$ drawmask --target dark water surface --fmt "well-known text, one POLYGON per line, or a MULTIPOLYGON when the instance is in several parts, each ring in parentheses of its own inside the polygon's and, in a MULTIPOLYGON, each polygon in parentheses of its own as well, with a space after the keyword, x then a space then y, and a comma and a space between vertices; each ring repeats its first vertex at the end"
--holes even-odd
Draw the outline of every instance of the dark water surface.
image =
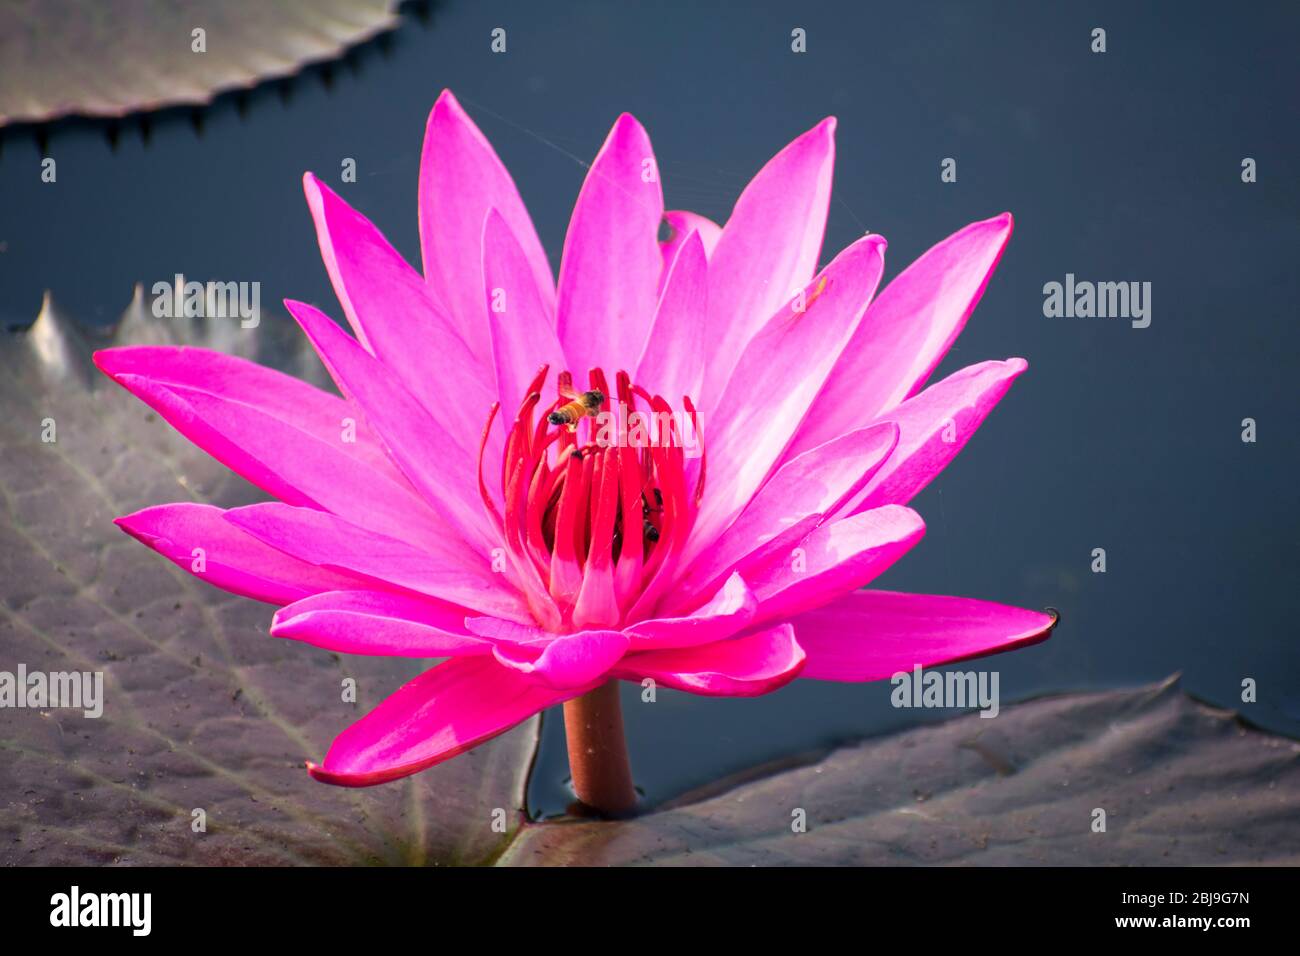
MULTIPOLYGON (((1062 610, 1063 622, 1047 644, 995 659, 1003 703, 1046 692, 1146 682, 1180 670, 1190 691, 1277 731, 1300 734, 1300 644, 1293 618, 1297 577, 1297 387, 1300 194, 1296 4, 963 3, 854 4, 449 4, 352 56, 327 85, 318 69, 282 87, 219 100, 196 131, 186 110, 153 119, 147 145, 136 121, 126 121, 112 150, 101 123, 62 123, 50 131, 48 152, 58 160, 58 184, 40 183, 37 139, 30 129, 0 133, 0 323, 30 322, 47 287, 68 314, 102 323, 118 316, 138 280, 261 280, 266 321, 288 321, 277 302, 287 296, 318 302, 338 316, 298 182, 314 169, 377 223, 412 261, 419 262, 414 195, 424 118, 441 88, 451 86, 494 144, 519 184, 554 266, 584 170, 619 111, 633 111, 652 133, 669 208, 692 208, 722 222, 744 183, 773 152, 828 113, 839 117, 837 168, 825 259, 869 228, 889 238, 888 276, 962 224, 1010 209, 1017 232, 970 326, 936 375, 982 359, 1026 356, 1031 366, 954 465, 913 503, 928 521, 928 537, 878 583, 890 589, 957 594, 1062 610), (1042 285, 1070 273, 1087 280, 1152 282, 1152 325, 1136 330, 1126 319, 1044 318, 1042 285), (342 158, 357 159, 358 182, 338 184, 342 158), (489 52, 489 31, 507 28, 508 53, 489 52), (791 28, 807 29, 808 54, 790 53, 791 28), (958 182, 940 183, 942 158, 957 158, 958 182), (1106 28, 1108 52, 1089 52, 1092 28, 1106 28), (1242 679, 1258 681, 1258 703, 1240 703, 1242 679), (1258 161, 1258 183, 1241 182, 1242 158, 1258 161), (1107 573, 1091 573, 1092 549, 1106 549, 1107 573), (1241 442, 1244 417, 1257 420, 1258 442, 1241 442)), ((883 732, 937 716, 890 707, 889 684, 837 685, 805 681, 758 700, 708 700, 664 690, 651 705, 628 687, 624 706, 638 783, 657 801, 741 768, 842 738, 883 732)), ((531 795, 534 811, 551 814, 566 803, 564 736, 557 712, 547 722, 531 795)))

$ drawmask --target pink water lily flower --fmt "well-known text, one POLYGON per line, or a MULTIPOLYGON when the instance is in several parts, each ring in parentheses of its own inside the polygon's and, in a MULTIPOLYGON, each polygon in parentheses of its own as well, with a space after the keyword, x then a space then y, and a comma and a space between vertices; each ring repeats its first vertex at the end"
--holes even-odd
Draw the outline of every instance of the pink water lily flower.
POLYGON ((407 263, 373 224, 310 173, 303 183, 326 267, 353 335, 308 303, 286 301, 342 396, 238 358, 196 348, 136 347, 99 351, 96 364, 197 445, 279 501, 226 510, 194 503, 158 505, 117 520, 125 531, 189 571, 195 547, 206 553, 199 576, 225 590, 278 605, 270 633, 342 653, 444 658, 342 733, 311 776, 355 787, 398 779, 448 759, 563 701, 577 793, 596 808, 625 809, 630 793, 615 680, 643 681, 700 695, 747 696, 771 692, 797 677, 860 682, 1032 643, 1047 636, 1054 619, 1045 613, 963 598, 861 590, 923 537, 924 522, 907 504, 956 454, 1026 366, 1022 358, 977 363, 923 388, 977 303, 1013 229, 1008 213, 967 226, 929 250, 876 296, 886 242, 873 234, 856 240, 816 275, 832 181, 834 119, 824 120, 776 154, 744 189, 724 227, 691 212, 666 211, 648 134, 630 114, 620 116, 591 166, 573 212, 556 281, 510 174, 449 91, 432 108, 422 154, 418 205, 423 274, 407 263))

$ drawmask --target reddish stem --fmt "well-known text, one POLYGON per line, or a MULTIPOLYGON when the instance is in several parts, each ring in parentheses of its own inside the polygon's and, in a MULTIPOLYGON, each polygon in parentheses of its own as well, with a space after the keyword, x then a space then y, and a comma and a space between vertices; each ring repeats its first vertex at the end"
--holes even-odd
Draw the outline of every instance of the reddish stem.
POLYGON ((564 704, 564 715, 571 774, 575 791, 583 804, 603 815, 613 817, 629 815, 636 807, 637 797, 632 780, 620 706, 618 680, 611 680, 601 686, 564 704))

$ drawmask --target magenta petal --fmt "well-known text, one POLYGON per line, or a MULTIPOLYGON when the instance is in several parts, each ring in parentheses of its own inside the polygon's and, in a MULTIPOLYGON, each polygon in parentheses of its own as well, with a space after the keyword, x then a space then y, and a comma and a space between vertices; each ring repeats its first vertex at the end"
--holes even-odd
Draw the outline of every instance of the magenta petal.
POLYGON ((700 234, 693 232, 684 242, 670 271, 642 354, 636 369, 635 381, 650 392, 662 395, 675 405, 685 396, 699 396, 705 367, 704 328, 707 297, 707 262, 700 234))
POLYGON ((823 525, 798 544, 798 548, 753 577, 749 582, 759 602, 755 623, 789 617, 827 602, 842 594, 863 586, 882 573, 913 546, 924 534, 924 523, 916 512, 902 506, 890 505, 823 525))
POLYGON ((209 392, 253 408, 307 434, 340 438, 349 422, 355 425, 352 442, 340 442, 342 452, 400 484, 406 480, 390 461, 382 445, 351 403, 294 377, 225 353, 188 346, 133 346, 98 350, 93 356, 96 367, 119 383, 127 376, 209 392))
POLYGON ((730 639, 691 648, 651 651, 629 655, 616 669, 615 674, 623 679, 640 682, 648 677, 661 685, 705 696, 758 696, 780 688, 798 676, 806 659, 790 624, 784 623, 770 628, 730 639))
POLYGON ((493 658, 484 656, 450 659, 411 680, 336 738, 321 765, 307 764, 310 775, 321 782, 353 787, 371 786, 413 774, 458 755, 507 730, 545 708, 585 692, 589 687, 557 691, 498 664, 493 658))
POLYGON ((224 510, 210 505, 191 503, 179 503, 150 507, 116 519, 115 523, 133 537, 162 555, 184 570, 224 590, 271 604, 285 605, 321 592, 369 586, 362 578, 342 572, 328 570, 297 559, 267 545, 227 522, 224 510))
POLYGON ((917 392, 957 337, 981 297, 1011 235, 1013 223, 1009 213, 969 225, 934 246, 894 279, 876 298, 817 398, 819 413, 806 421, 791 449, 792 455, 873 420, 917 392))
POLYGON ((492 571, 489 556, 476 554, 455 542, 446 543, 440 553, 426 548, 418 549, 396 539, 371 532, 326 513, 274 503, 263 503, 232 509, 225 513, 226 520, 264 543, 311 564, 365 577, 377 582, 414 591, 482 613, 524 622, 532 621, 527 609, 502 574, 492 571))
POLYGON ((537 648, 501 642, 493 646, 493 653, 498 663, 559 690, 586 686, 608 672, 627 651, 629 644, 628 638, 620 632, 608 630, 591 630, 557 636, 537 648))
POLYGON ((753 617, 757 606, 754 596, 739 574, 733 574, 709 601, 697 610, 685 616, 647 620, 629 626, 624 630, 632 640, 633 649, 639 651, 661 648, 686 647, 710 643, 728 638, 745 628, 753 617))
POLYGON ((384 591, 357 590, 325 592, 293 603, 275 613, 270 633, 274 636, 292 639, 341 653, 382 656, 433 657, 485 654, 491 652, 492 642, 465 633, 463 622, 467 609, 430 599, 384 591))
POLYGON ((659 291, 660 295, 680 247, 693 232, 699 234, 706 257, 711 255, 721 235, 722 229, 718 224, 707 218, 693 212, 680 210, 667 210, 663 216, 663 222, 669 227, 669 237, 659 244, 663 259, 663 266, 660 277, 659 291))
POLYGON ((828 118, 790 143, 765 165, 742 192, 710 258, 709 307, 707 352, 710 362, 706 375, 705 398, 709 408, 723 390, 741 353, 769 316, 785 306, 816 270, 829 206, 834 159, 834 118, 828 118))
MULTIPOLYGON (((494 534, 485 516, 477 482, 477 429, 472 453, 466 444, 468 428, 448 428, 439 422, 374 358, 319 310, 303 303, 286 301, 286 306, 305 332, 340 389, 358 403, 373 429, 381 436, 399 467, 424 498, 464 541, 485 551, 496 545, 494 534)), ((485 422, 488 406, 482 409, 485 422)), ((456 405, 464 413, 468 407, 456 405)))
POLYGON ((685 576, 666 592, 656 609, 661 614, 677 613, 697 607, 704 596, 730 575, 738 574, 747 581, 770 568, 774 562, 787 558, 802 541, 824 522, 825 516, 819 512, 802 517, 789 526, 770 527, 751 538, 730 534, 716 547, 707 548, 685 576))
POLYGON ((590 368, 631 369, 640 356, 654 312, 662 260, 656 237, 663 211, 662 194, 652 149, 646 132, 630 114, 620 115, 589 171, 577 201, 565 240, 557 293, 557 329, 570 369, 581 381, 590 368))
POLYGON ((859 240, 842 252, 804 291, 802 312, 796 310, 797 302, 787 301, 747 345, 716 411, 702 421, 708 458, 707 493, 693 533, 702 544, 709 541, 734 520, 765 481, 809 410, 822 384, 871 299, 883 267, 884 240, 874 235, 859 240))
POLYGON ((115 379, 151 407, 199 447, 242 476, 287 503, 315 507, 332 512, 356 524, 418 544, 446 535, 443 524, 402 478, 399 484, 385 476, 391 469, 378 473, 347 453, 341 423, 327 423, 313 435, 250 406, 216 394, 121 373, 115 379))
POLYGON ((483 318, 480 245, 484 220, 489 209, 497 209, 518 243, 546 310, 554 312, 554 281, 547 258, 513 180, 482 133, 470 119, 450 91, 444 89, 429 116, 421 160, 419 183, 419 226, 425 278, 454 317, 462 340, 486 360, 489 354, 488 328, 483 318))
POLYGON ((467 616, 463 623, 468 632, 496 643, 500 642, 512 644, 532 645, 535 652, 555 637, 555 634, 545 631, 534 623, 525 623, 485 616, 467 616))
POLYGON ((1037 643, 1046 638, 1057 620, 1050 614, 966 598, 877 591, 855 591, 819 608, 802 613, 791 621, 809 659, 801 677, 837 681, 869 681, 887 678, 914 668, 935 666, 1037 643))
POLYGON ((887 421, 856 430, 808 451, 779 468, 748 505, 737 522, 723 537, 736 533, 743 536, 774 524, 788 524, 805 514, 820 513, 831 517, 845 511, 858 494, 889 460, 899 441, 900 431, 895 423, 887 421))
POLYGON ((504 218, 494 209, 489 211, 483 226, 482 246, 485 304, 483 312, 489 325, 499 401, 508 421, 520 406, 530 384, 543 363, 557 373, 565 368, 564 356, 555 331, 553 306, 539 291, 527 260, 504 218))
POLYGON ((897 448, 863 490, 855 509, 864 510, 887 504, 903 504, 910 500, 951 461, 972 436, 1028 364, 1022 359, 1015 358, 1004 361, 990 361, 964 368, 896 407, 883 417, 898 424, 900 435, 897 448))
MULTIPOLYGON (((312 175, 304 176, 304 187, 317 228, 322 254, 341 304, 362 346, 382 363, 431 412, 456 401, 485 410, 494 398, 490 385, 490 354, 463 339, 442 305, 436 302, 424 280, 389 243, 373 224, 312 175)), ((480 235, 474 235, 474 250, 478 252, 480 235)), ((480 326, 484 325, 480 308, 477 318, 480 326)), ((479 275, 477 260, 473 275, 479 275)))
MULTIPOLYGON (((898 443, 899 429, 891 421, 857 430, 809 451, 782 466, 760 490, 733 524, 706 547, 701 541, 688 555, 699 555, 674 589, 671 597, 686 600, 710 588, 764 544, 774 540, 792 526, 804 525, 808 517, 833 518, 850 513, 870 480, 887 461, 898 443)), ((803 527, 806 535, 815 524, 803 527)), ((751 566, 760 563, 753 558, 747 563, 751 566)))

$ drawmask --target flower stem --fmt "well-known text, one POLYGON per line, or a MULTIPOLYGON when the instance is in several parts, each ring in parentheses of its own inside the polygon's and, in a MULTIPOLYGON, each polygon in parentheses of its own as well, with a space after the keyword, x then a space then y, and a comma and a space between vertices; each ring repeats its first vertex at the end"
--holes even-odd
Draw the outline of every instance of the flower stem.
POLYGON ((635 807, 638 798, 632 780, 619 699, 619 681, 611 680, 601 686, 564 704, 564 718, 571 774, 575 791, 583 804, 602 815, 615 817, 628 815, 635 807))

